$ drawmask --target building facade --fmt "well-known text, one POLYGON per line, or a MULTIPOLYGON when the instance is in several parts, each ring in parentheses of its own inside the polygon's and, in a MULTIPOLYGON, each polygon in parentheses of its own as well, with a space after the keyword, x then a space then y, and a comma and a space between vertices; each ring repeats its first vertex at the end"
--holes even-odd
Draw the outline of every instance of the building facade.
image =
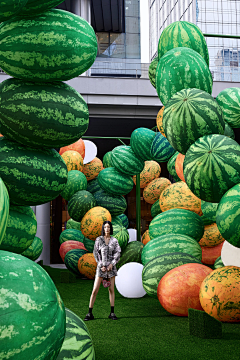
MULTIPOLYGON (((149 0, 150 20, 150 60, 157 56, 157 49, 159 37, 166 26, 175 21, 188 21, 194 23, 201 29, 204 34, 218 34, 239 35, 240 29, 240 1, 214 0, 149 0)), ((231 38, 210 37, 206 37, 210 59, 210 69, 213 75, 214 81, 225 81, 240 82, 240 59, 239 55, 240 51, 240 40, 231 38)))

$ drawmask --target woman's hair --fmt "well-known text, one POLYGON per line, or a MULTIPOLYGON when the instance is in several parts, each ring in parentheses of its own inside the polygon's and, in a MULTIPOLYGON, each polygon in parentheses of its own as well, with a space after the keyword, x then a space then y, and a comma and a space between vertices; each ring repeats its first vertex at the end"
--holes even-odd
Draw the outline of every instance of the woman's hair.
POLYGON ((112 223, 109 221, 105 221, 102 226, 102 230, 101 235, 104 236, 105 234, 104 228, 105 224, 109 224, 110 226, 110 235, 113 235, 113 230, 112 223))

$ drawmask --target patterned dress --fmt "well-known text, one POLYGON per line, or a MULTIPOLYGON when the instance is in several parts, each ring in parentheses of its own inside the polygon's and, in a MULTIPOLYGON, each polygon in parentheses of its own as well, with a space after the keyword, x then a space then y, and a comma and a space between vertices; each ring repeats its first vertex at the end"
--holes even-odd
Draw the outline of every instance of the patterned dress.
POLYGON ((121 249, 120 247, 117 239, 111 236, 108 245, 105 243, 104 236, 100 236, 96 239, 93 252, 96 263, 97 261, 96 277, 101 277, 106 278, 107 276, 110 278, 114 276, 117 276, 117 272, 116 263, 119 261, 120 257, 121 249), (103 272, 101 269, 104 265, 106 267, 110 264, 114 265, 113 266, 112 270, 103 272))

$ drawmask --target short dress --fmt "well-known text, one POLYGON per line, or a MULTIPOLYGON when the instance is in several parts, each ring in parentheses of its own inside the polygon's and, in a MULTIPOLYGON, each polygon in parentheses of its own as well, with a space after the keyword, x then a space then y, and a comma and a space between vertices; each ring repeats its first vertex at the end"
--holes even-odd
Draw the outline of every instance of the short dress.
POLYGON ((106 278, 107 276, 110 278, 114 276, 117 276, 117 271, 116 264, 119 260, 120 259, 121 249, 120 247, 117 239, 111 236, 108 245, 105 242, 104 236, 99 236, 95 241, 95 243, 93 253, 95 259, 97 263, 96 275, 94 276, 99 277, 101 277, 106 278), (107 269, 104 273, 101 269, 103 266, 107 267, 107 266, 112 263, 113 267, 111 271, 107 271, 107 269))

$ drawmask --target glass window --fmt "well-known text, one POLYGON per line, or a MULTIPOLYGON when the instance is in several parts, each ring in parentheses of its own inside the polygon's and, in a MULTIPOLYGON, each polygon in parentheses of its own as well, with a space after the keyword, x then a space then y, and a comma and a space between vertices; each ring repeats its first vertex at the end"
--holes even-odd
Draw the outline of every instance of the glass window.
POLYGON ((126 58, 133 58, 140 59, 140 34, 128 34, 130 33, 126 34, 126 58))
POLYGON ((96 33, 96 34, 98 45, 98 49, 97 56, 105 57, 109 57, 109 33, 105 32, 100 32, 96 33))

